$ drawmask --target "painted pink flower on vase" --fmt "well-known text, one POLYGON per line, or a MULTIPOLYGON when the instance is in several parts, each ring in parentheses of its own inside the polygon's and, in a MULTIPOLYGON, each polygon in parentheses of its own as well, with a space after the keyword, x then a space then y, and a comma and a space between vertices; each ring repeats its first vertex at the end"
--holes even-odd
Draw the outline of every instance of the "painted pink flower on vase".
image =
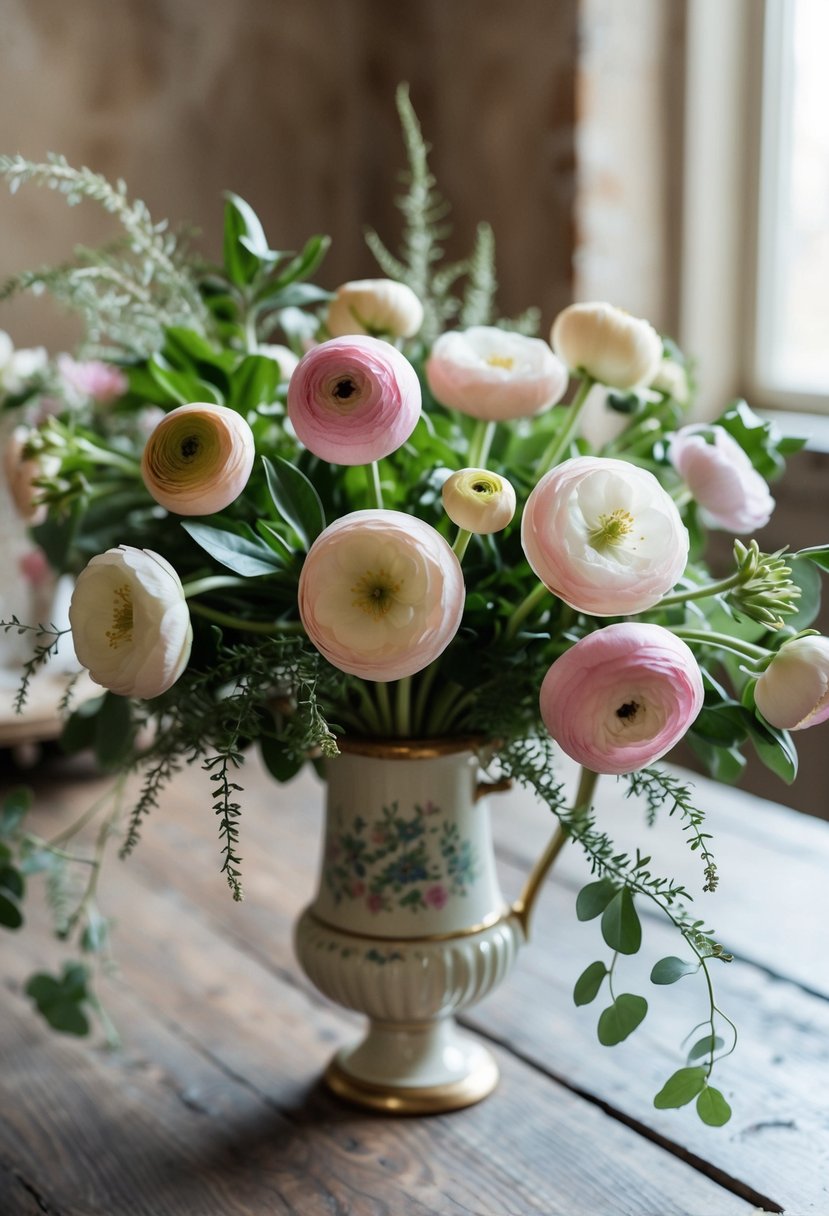
POLYGON ((682 428, 671 437, 669 459, 690 490, 701 509, 703 521, 712 527, 743 535, 767 525, 775 506, 775 502, 764 479, 755 469, 741 446, 724 428, 716 425, 691 425, 682 428))
POLYGON ((368 909, 371 913, 376 914, 383 910, 383 897, 378 893, 370 893, 365 901, 368 909))
POLYGON ((66 385, 81 396, 90 398, 100 404, 107 404, 124 395, 129 387, 127 378, 121 370, 111 365, 98 360, 76 361, 67 354, 58 356, 57 364, 60 375, 66 385))
POLYGON ((540 712, 547 729, 566 754, 590 770, 604 774, 625 774, 641 768, 662 757, 685 733, 702 708, 704 693, 701 672, 689 647, 666 628, 653 624, 629 622, 610 625, 582 638, 552 664, 541 686, 540 712))
POLYGON ((311 546, 300 576, 298 594, 300 617, 310 640, 330 663, 339 669, 364 679, 383 682, 401 679, 427 667, 452 641, 460 624, 465 600, 464 580, 458 559, 444 538, 426 522, 398 511, 366 510, 347 514, 327 527, 311 546))
POLYGON ((421 415, 421 385, 413 367, 397 349, 385 341, 368 336, 355 335, 320 343, 302 357, 290 380, 287 401, 288 415, 299 440, 318 457, 337 465, 360 465, 379 460, 398 449, 409 438, 421 415))
POLYGON ((555 467, 540 480, 528 497, 522 520, 522 547, 533 570, 549 590, 577 610, 597 616, 633 615, 653 607, 675 584, 686 567, 690 539, 675 504, 652 473, 624 461, 598 457, 575 457, 555 467))
POLYGON ((443 885, 438 884, 427 889, 424 894, 425 903, 431 908, 438 910, 442 909, 446 904, 448 900, 448 893, 443 885))

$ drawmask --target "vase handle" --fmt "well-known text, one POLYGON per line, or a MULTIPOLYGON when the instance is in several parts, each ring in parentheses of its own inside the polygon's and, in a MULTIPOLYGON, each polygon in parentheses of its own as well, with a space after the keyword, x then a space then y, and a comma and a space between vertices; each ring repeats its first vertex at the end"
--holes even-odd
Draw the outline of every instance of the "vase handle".
POLYGON ((494 781, 478 781, 475 788, 473 800, 475 802, 492 793, 503 792, 510 790, 513 786, 513 779, 509 777, 505 777, 494 781))

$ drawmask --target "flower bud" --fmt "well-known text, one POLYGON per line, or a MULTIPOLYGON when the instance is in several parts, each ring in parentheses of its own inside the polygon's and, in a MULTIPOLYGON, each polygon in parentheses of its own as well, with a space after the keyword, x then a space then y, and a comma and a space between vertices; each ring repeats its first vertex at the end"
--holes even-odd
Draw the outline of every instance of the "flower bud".
POLYGON ((778 729, 799 730, 815 725, 829 718, 829 638, 808 634, 785 643, 759 678, 754 690, 755 703, 767 722, 778 729))
POLYGON ((572 372, 583 372, 602 384, 621 389, 628 389, 651 383, 662 359, 662 340, 656 330, 645 320, 636 318, 607 303, 584 303, 569 306, 558 315, 552 327, 551 344, 557 355, 572 372))
POLYGON ((476 468, 468 468, 452 473, 443 484, 442 497, 444 508, 451 521, 464 530, 476 534, 488 534, 500 531, 506 527, 513 518, 516 505, 516 492, 507 480, 490 471, 476 468))
POLYGON ((6 444, 3 455, 6 478, 10 495, 19 514, 30 526, 38 526, 46 520, 48 508, 43 500, 40 481, 54 479, 60 471, 62 461, 56 454, 45 449, 29 455, 31 440, 39 434, 22 425, 14 429, 6 444))
POLYGON ((419 330, 423 320, 423 307, 414 292, 407 285, 388 279, 368 279, 348 282, 338 288, 334 300, 330 303, 326 323, 332 337, 355 335, 395 338, 411 337, 419 330))
POLYGON ((180 515, 206 515, 222 510, 237 498, 246 485, 252 469, 255 451, 252 431, 245 419, 234 410, 224 406, 197 403, 180 406, 168 413, 158 424, 147 440, 142 457, 141 472, 147 490, 156 501, 172 513, 180 515))

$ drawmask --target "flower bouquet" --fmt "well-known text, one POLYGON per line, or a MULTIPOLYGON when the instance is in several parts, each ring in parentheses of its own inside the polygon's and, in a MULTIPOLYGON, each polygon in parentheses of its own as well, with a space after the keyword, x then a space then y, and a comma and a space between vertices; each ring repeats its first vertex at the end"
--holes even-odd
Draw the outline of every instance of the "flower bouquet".
MULTIPOLYGON (((121 854, 130 854, 173 774, 192 761, 204 768, 221 840, 221 867, 235 900, 241 899, 241 780, 246 750, 256 747, 274 779, 285 782, 311 762, 332 787, 321 892, 297 938, 302 963, 324 990, 384 1025, 353 1069, 341 1061, 330 1083, 370 1104, 393 1018, 431 1025, 421 1074, 393 1085, 423 1092, 454 1002, 442 995, 425 1011, 422 990, 462 971, 475 998, 499 979, 526 934, 535 892, 565 841, 584 849, 595 875, 578 896, 577 916, 598 921, 607 952, 575 981, 576 1005, 605 996, 597 1037, 608 1046, 631 1035, 647 1014, 647 999, 612 987, 642 936, 637 904, 654 903, 677 929, 677 955, 654 962, 654 984, 699 976, 704 1032, 654 1100, 660 1108, 692 1102, 705 1123, 722 1125, 731 1113, 711 1074, 737 1036, 714 996, 715 968, 729 959, 679 883, 652 872, 645 851, 621 853, 591 809, 596 776, 609 773, 645 799, 649 818, 669 813, 701 862, 703 891, 718 883, 711 836, 687 786, 655 763, 683 737, 717 778, 738 780, 747 744, 786 782, 797 772, 791 733, 829 717, 829 641, 810 631, 829 548, 765 554, 753 538, 775 507, 766 483, 803 441, 785 438, 738 401, 713 424, 682 424, 693 397, 693 371, 674 344, 647 323, 605 303, 571 305, 554 320, 549 344, 533 335, 539 318, 496 319, 492 231, 482 224, 470 259, 447 266, 440 257, 442 215, 418 123, 403 89, 397 97, 410 164, 402 255, 367 237, 385 278, 344 283, 334 294, 311 284, 328 242, 314 236, 298 255, 272 249, 251 207, 227 195, 222 266, 207 265, 119 187, 54 156, 43 166, 6 156, 0 170, 13 189, 30 181, 99 203, 122 222, 126 239, 60 268, 23 275, 5 289, 43 288, 79 311, 87 323, 84 360, 97 359, 120 386, 105 410, 52 412, 27 432, 13 475, 46 517, 34 534, 53 567, 77 574, 69 618, 76 656, 104 693, 68 713, 66 747, 94 746, 101 764, 118 772, 111 802, 103 802, 91 878, 62 910, 57 930, 92 954, 104 947, 108 921, 95 902, 95 878, 116 825, 126 815, 121 854), (476 817, 449 821, 448 802, 474 804, 480 767, 533 791, 559 824, 519 903, 504 911, 476 817), (702 558, 707 527, 736 534, 732 569, 713 579, 702 558), (575 794, 556 777, 559 748, 582 767, 575 794), (135 805, 121 807, 125 774, 143 774, 135 805), (367 949, 358 948, 382 914, 391 919, 367 949), (421 987, 404 968, 416 942, 421 987), (420 1014, 394 1005, 405 986, 420 1014)), ((0 921, 18 927, 27 877, 45 868, 53 885, 74 867, 66 831, 57 849, 28 826, 25 793, 14 792, 1 819, 0 921)), ((35 976, 28 992, 56 1028, 83 1034, 100 1001, 90 966, 69 963, 62 976, 35 976)), ((25 680, 60 647, 62 629, 13 617, 2 626, 37 635, 25 680)), ((493 1079, 479 1059, 477 1087, 455 1077, 454 1105, 483 1096, 493 1079)))

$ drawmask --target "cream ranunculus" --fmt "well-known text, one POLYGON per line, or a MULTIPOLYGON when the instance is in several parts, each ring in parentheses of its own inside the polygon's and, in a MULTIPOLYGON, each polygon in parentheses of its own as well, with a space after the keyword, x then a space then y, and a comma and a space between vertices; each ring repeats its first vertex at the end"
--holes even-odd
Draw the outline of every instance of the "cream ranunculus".
POLYGON ((522 546, 532 568, 547 588, 577 610, 596 616, 633 615, 651 608, 673 587, 686 567, 690 540, 675 504, 652 473, 624 461, 597 457, 575 457, 560 464, 543 477, 529 495, 522 519, 522 546))
POLYGON ((488 470, 473 468, 467 468, 452 473, 443 484, 442 497, 444 508, 449 517, 458 527, 475 534, 488 534, 500 531, 508 525, 514 516, 516 504, 515 490, 506 479, 488 470))
POLYGON ((440 336, 434 344, 425 371, 431 392, 440 403, 470 416, 488 421, 498 421, 532 416, 551 407, 561 399, 567 387, 567 371, 544 341, 495 327, 474 326, 462 331, 450 331, 440 336))
POLYGON ((368 279, 348 282, 340 286, 329 306, 326 323, 332 338, 359 334, 377 337, 404 338, 413 336, 420 329, 423 319, 423 307, 415 293, 405 284, 389 279, 368 279))
POLYGON ((552 327, 551 344, 557 355, 572 372, 583 372, 600 383, 623 390, 649 384, 658 370, 662 357, 662 340, 656 330, 645 320, 636 318, 607 303, 579 303, 565 308, 557 317, 552 327))
POLYGON ((79 576, 70 602, 69 617, 76 656, 95 682, 119 695, 148 698, 160 695, 174 684, 188 663, 192 640, 192 626, 181 582, 174 569, 160 554, 122 545, 92 558, 79 576))
POLYGON ((829 718, 829 639, 821 636, 807 635, 785 643, 759 678, 754 690, 756 704, 765 719, 778 729, 799 730, 818 724, 829 718))
POLYGON ((237 498, 247 483, 252 469, 255 452, 253 433, 246 420, 235 410, 220 405, 195 403, 178 407, 164 417, 149 436, 143 452, 141 469, 146 489, 156 501, 172 513, 185 516, 211 514, 222 510, 237 498))
POLYGON ((362 510, 343 516, 324 530, 311 547, 301 573, 298 592, 300 618, 311 641, 329 662, 344 672, 377 682, 398 680, 422 670, 443 652, 456 634, 463 613, 465 590, 460 563, 443 537, 426 522, 398 511, 362 510))

